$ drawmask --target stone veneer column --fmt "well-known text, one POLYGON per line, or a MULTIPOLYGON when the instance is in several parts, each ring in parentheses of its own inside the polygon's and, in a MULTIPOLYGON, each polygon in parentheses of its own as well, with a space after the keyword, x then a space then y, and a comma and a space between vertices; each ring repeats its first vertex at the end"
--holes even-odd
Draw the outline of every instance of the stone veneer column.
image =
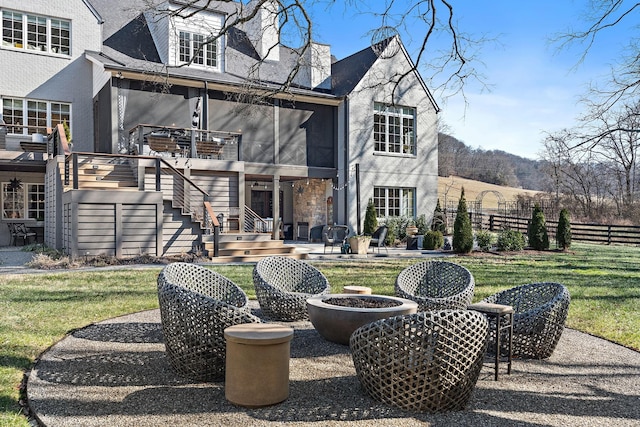
POLYGON ((301 180, 295 183, 293 191, 293 219, 295 230, 299 222, 308 222, 309 229, 317 225, 322 225, 327 224, 329 220, 327 217, 326 182, 319 179, 310 179, 309 181, 301 180))

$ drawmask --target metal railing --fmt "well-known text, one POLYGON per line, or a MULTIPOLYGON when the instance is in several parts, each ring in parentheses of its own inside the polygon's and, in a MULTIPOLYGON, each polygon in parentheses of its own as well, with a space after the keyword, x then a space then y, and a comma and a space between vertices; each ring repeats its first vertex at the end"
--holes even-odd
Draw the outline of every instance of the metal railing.
POLYGON ((262 233, 269 233, 273 231, 273 219, 265 219, 260 216, 255 212, 245 205, 244 208, 244 225, 243 229, 245 232, 262 233))
POLYGON ((229 132, 188 128, 182 128, 171 126, 144 124, 139 124, 129 131, 128 147, 123 147, 129 154, 138 155, 148 155, 170 157, 178 157, 236 161, 242 161, 242 134, 235 132, 229 132))
POLYGON ((208 213, 205 207, 205 203, 209 198, 209 194, 164 159, 159 157, 155 157, 155 190, 170 196, 173 207, 180 208, 183 214, 188 215, 190 214, 193 219, 201 223, 205 229, 212 223, 212 219, 208 217, 208 213))

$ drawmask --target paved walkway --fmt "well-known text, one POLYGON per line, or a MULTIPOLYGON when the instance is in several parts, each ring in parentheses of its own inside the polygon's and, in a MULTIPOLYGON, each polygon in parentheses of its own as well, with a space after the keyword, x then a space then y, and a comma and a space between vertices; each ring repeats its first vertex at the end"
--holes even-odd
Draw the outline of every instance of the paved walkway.
MULTIPOLYGON (((640 353, 574 330, 565 330, 553 357, 542 361, 515 361, 512 375, 501 374, 500 382, 493 381, 493 366, 484 366, 471 402, 464 411, 441 414, 427 414, 402 411, 374 401, 365 395, 359 385, 347 346, 330 343, 321 338, 309 322, 288 323, 295 329, 290 362, 290 397, 282 404, 250 410, 226 402, 223 382, 195 383, 176 376, 171 369, 165 355, 158 309, 112 319, 75 331, 43 354, 30 374, 27 386, 29 404, 33 412, 44 425, 51 427, 195 425, 202 426, 391 426, 408 425, 539 426, 640 426, 640 353)), ((259 367, 255 369, 257 381, 260 374, 259 367)))
POLYGON ((10 246, 6 247, 0 247, 0 274, 27 272, 27 270, 31 270, 25 265, 34 257, 34 252, 28 252, 22 251, 20 247, 10 246))

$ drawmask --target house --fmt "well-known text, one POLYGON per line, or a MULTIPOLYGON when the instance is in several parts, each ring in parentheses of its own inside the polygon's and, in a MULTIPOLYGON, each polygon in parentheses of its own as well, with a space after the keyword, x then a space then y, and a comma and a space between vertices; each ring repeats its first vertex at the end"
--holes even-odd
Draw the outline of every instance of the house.
MULTIPOLYGON (((271 2, 256 10, 255 2, 211 2, 206 10, 193 15, 185 2, 165 1, 150 9, 146 0, 79 0, 40 2, 1 0, 2 40, 0 47, 0 96, 7 135, 0 134, 0 182, 2 186, 2 222, 21 222, 39 230, 45 243, 75 256, 90 254, 133 255, 143 252, 161 256, 201 248, 214 252, 209 236, 215 223, 237 244, 256 232, 277 239, 309 240, 312 227, 330 224, 347 224, 354 233, 361 232, 366 204, 373 199, 380 217, 431 215, 437 200, 437 106, 398 37, 388 38, 338 61, 332 58, 329 46, 315 43, 298 50, 278 44, 278 21, 271 2), (69 128, 72 144, 67 145, 63 127, 69 128)), ((0 242, 9 242, 8 227, 1 227, 0 242)))

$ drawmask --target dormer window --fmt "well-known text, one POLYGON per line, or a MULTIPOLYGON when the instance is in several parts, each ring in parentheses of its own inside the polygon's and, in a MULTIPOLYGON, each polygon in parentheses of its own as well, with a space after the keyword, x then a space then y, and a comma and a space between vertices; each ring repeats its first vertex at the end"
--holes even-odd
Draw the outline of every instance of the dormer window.
POLYGON ((218 68, 218 40, 210 41, 210 38, 203 35, 186 31, 179 31, 179 61, 182 63, 189 63, 204 66, 208 68, 218 68))

